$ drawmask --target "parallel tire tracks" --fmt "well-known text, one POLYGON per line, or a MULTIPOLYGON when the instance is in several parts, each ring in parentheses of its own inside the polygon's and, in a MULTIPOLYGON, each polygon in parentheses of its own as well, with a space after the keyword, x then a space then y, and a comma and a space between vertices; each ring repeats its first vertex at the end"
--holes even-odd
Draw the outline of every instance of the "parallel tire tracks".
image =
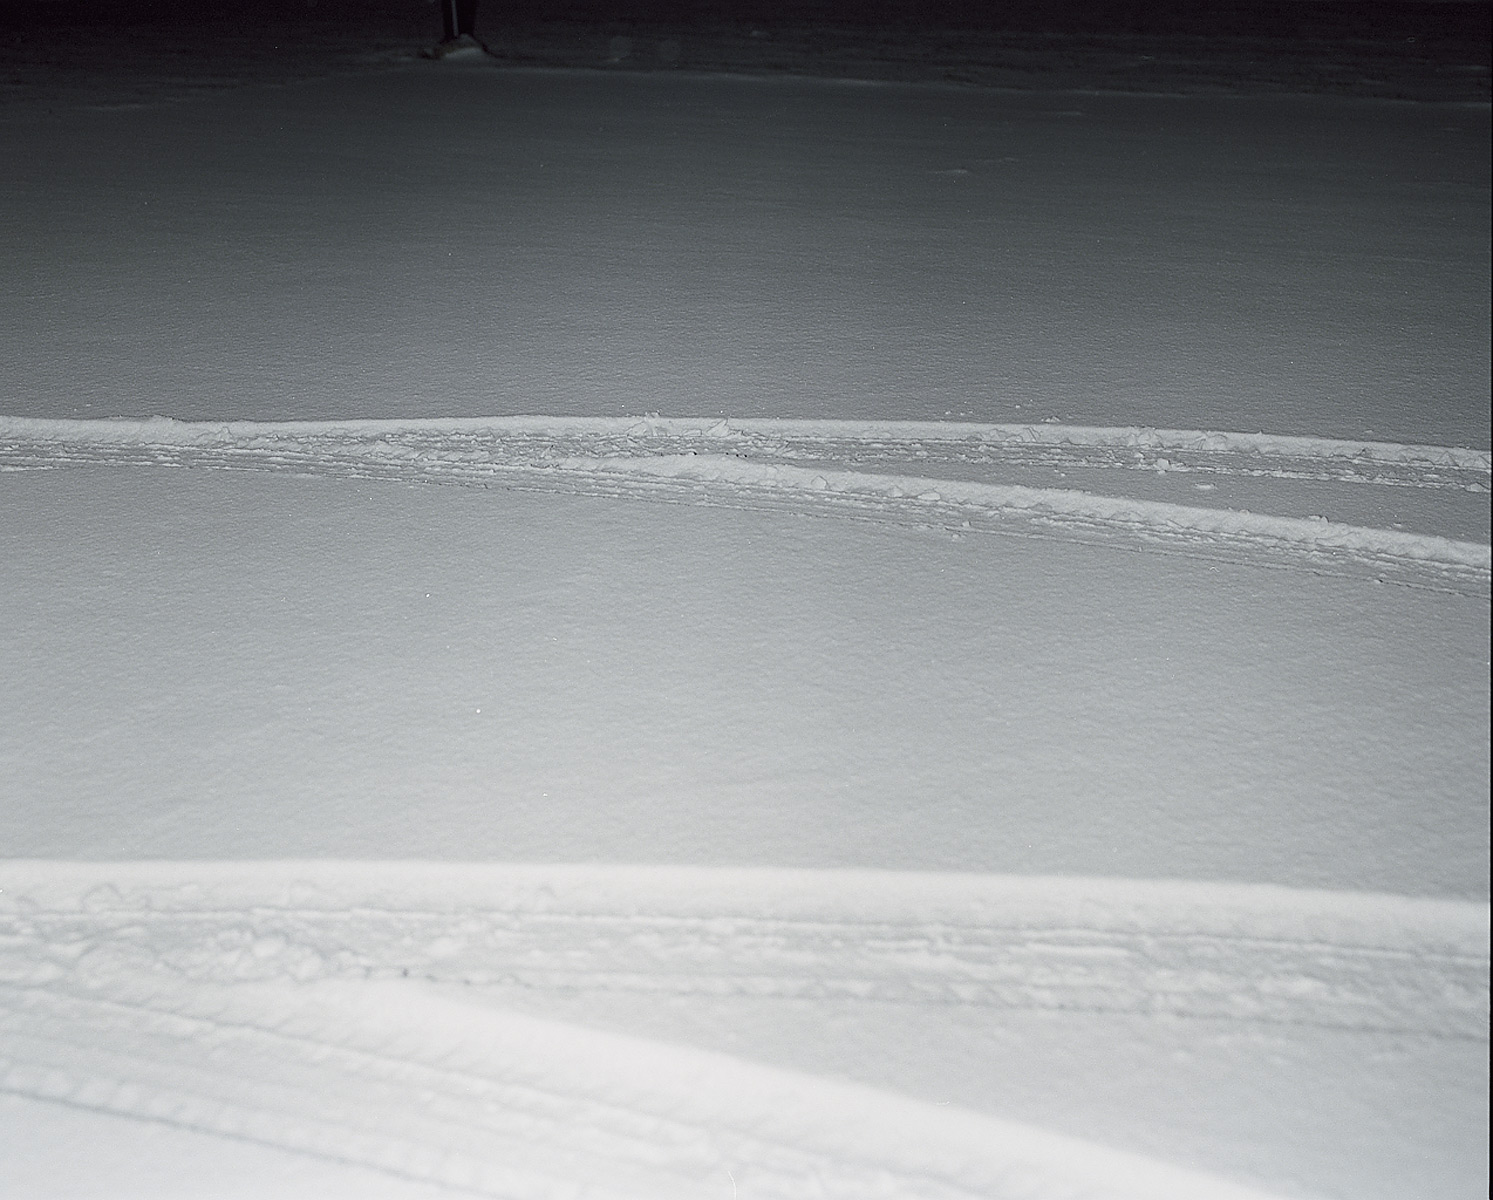
POLYGON ((989 1117, 925 1105, 866 1089, 753 1066, 729 1058, 465 1006, 403 984, 222 989, 203 985, 170 991, 118 974, 106 990, 0 985, 0 1090, 245 1139, 507 1200, 690 1200, 715 1196, 754 1200, 1142 1200, 1264 1200, 1256 1193, 1187 1170, 989 1117))
POLYGON ((1393 1032, 1470 1041, 1487 1040, 1487 958, 1462 946, 1386 945, 1321 938, 1260 936, 1246 931, 1089 928, 1042 923, 997 925, 752 917, 738 912, 712 916, 467 910, 454 912, 359 908, 343 912, 285 908, 175 914, 130 908, 80 915, 37 913, 9 920, 0 957, 0 978, 70 974, 82 948, 132 962, 137 969, 223 984, 245 981, 410 978, 465 986, 888 1003, 1123 1013, 1393 1032))
POLYGON ((240 1137, 509 1200, 718 1197, 821 1200, 1124 1197, 1242 1199, 1251 1193, 1212 1178, 1007 1121, 690 1049, 514 1015, 497 1005, 517 987, 537 996, 578 990, 776 1001, 870 1002, 926 1009, 954 1005, 1206 1020, 1211 1026, 1317 1028, 1460 1042, 1481 1054, 1488 1022, 1487 906, 1468 903, 1240 886, 893 873, 380 863, 157 864, 0 863, 0 1090, 240 1137))
POLYGON ((1342 485, 1484 495, 1489 489, 1489 454, 1462 449, 1209 432, 916 422, 706 421, 684 419, 524 418, 257 423, 194 423, 174 421, 52 421, 0 418, 0 470, 29 470, 93 464, 249 469, 358 478, 412 480, 803 511, 863 519, 1087 539, 1114 538, 1202 555, 1280 558, 1485 594, 1493 571, 1493 554, 1486 545, 1427 534, 1340 524, 1312 516, 1281 516, 1051 488, 985 482, 993 467, 1041 467, 1323 481, 1342 485))

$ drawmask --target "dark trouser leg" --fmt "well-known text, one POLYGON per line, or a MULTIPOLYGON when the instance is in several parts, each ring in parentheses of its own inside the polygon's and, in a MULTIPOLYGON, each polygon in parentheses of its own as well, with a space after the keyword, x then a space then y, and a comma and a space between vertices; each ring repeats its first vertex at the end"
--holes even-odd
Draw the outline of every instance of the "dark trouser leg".
POLYGON ((457 34, 462 35, 474 36, 475 13, 477 5, 477 0, 451 0, 455 7, 457 34))
POLYGON ((441 9, 443 24, 443 40, 448 41, 453 40, 457 34, 457 23, 456 0, 441 0, 441 9))

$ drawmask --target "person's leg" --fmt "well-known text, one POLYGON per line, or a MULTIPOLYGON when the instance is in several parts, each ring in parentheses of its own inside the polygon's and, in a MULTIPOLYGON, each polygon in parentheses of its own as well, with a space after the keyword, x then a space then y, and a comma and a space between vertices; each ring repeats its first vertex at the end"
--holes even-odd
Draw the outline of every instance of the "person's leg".
POLYGON ((456 31, 458 36, 465 35, 474 37, 475 13, 478 0, 453 0, 456 11, 456 31))
POLYGON ((458 26, 457 0, 441 0, 441 8, 443 23, 443 41, 451 41, 457 36, 458 26))

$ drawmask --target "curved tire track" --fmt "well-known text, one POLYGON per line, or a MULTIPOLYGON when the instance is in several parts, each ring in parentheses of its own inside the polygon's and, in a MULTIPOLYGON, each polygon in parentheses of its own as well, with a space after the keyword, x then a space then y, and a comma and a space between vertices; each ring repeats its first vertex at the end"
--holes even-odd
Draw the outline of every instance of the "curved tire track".
POLYGON ((1015 1123, 750 1064, 722 1056, 463 1005, 405 984, 319 985, 290 991, 266 987, 162 989, 154 982, 117 974, 108 989, 0 985, 0 1090, 250 1140, 506 1200, 692 1200, 712 1196, 769 1200, 1018 1200, 1247 1200, 1260 1194, 1201 1174, 1015 1123))
POLYGON ((598 1200, 689 1197, 971 1200, 975 1197, 1242 1200, 1252 1192, 1162 1163, 999 1119, 689 1049, 514 1015, 483 1002, 481 988, 602 989, 744 997, 1080 1009, 1341 1028, 1480 1043, 1488 1036, 1486 905, 1248 886, 890 873, 393 863, 60 863, 0 861, 0 1090, 243 1138, 510 1200, 588 1195, 598 1200))
POLYGON ((1483 494, 1489 488, 1489 454, 1465 449, 1192 431, 847 421, 707 421, 678 418, 516 418, 259 423, 149 421, 78 421, 0 418, 0 469, 24 470, 99 463, 268 470, 374 479, 402 479, 791 510, 883 521, 1086 539, 1110 539, 1209 556, 1276 559, 1485 594, 1493 574, 1493 552, 1483 543, 1330 522, 1316 516, 1276 516, 1063 489, 995 484, 958 476, 987 474, 992 465, 1173 471, 1483 494))

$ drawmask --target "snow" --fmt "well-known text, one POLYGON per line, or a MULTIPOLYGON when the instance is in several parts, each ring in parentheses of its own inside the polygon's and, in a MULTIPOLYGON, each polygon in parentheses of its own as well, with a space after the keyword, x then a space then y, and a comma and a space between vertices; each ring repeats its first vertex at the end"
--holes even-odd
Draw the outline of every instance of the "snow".
POLYGON ((1487 785, 1487 754, 1467 752, 1487 725, 1485 597, 1132 549, 984 535, 706 504, 674 506, 583 496, 216 472, 84 467, 11 476, 3 552, 13 571, 2 643, 13 686, 0 701, 2 747, 18 794, 0 828, 16 854, 50 857, 416 857, 908 867, 1174 876, 1486 896, 1487 846, 1467 836, 1487 785))
POLYGON ((1060 96, 735 77, 454 69, 431 64, 151 109, 71 113, 61 131, 30 120, 3 129, 13 233, 0 319, 27 351, 8 368, 1 395, 10 414, 278 418, 516 414, 1022 418, 1487 446, 1487 107, 1423 107, 1317 97, 1060 96))
MULTIPOLYGON (((1466 1075, 1452 1064, 1486 1024, 1486 905, 1274 887, 816 870, 336 863, 16 863, 0 905, 13 921, 0 998, 21 1063, 5 1076, 10 1089, 291 1147, 497 1194, 549 1194, 540 1176, 561 1174, 604 1195, 715 1195, 729 1179, 748 1194, 797 1195, 810 1177, 825 1195, 1006 1195, 1033 1179, 1041 1194, 1243 1197, 1260 1193, 998 1114, 1060 1104, 1057 1129, 1103 1120, 1104 1104, 995 1071, 928 1072, 924 1056, 952 1049, 1010 1069, 1012 1047, 982 1045, 973 1017, 1020 1025, 1054 1048, 1034 1019, 1061 1020, 1064 1045, 1122 1031, 1128 1036, 1059 1067, 1066 1079, 1145 1051, 1118 1074, 1132 1105, 1196 1108, 1196 1087, 1316 1089, 1324 1107, 1288 1106, 1284 1118, 1304 1141, 1335 1134, 1343 1107, 1405 1089, 1346 1071, 1337 1056, 1399 1043, 1398 1072, 1443 1089, 1466 1075), (679 1041, 681 1019, 702 1018, 732 1054, 679 1041), (883 1051, 824 1077, 803 1066, 871 1044, 883 1051), (794 1069, 743 1062, 741 1037, 769 1062, 786 1057, 794 1069), (782 1037, 815 1016, 832 1018, 816 1037, 782 1037), (1273 1060, 1263 1079, 1249 1078, 1260 1052, 1273 1060), (414 1115, 397 1102, 412 1087, 421 1099, 414 1115), (198 1069, 204 1044, 212 1047, 212 1072, 198 1069)), ((1458 1088, 1464 1137, 1484 1098, 1458 1088)))
POLYGON ((1487 1193, 1489 541, 1487 108, 1280 95, 1099 95, 698 75, 529 70, 442 61, 126 108, 0 109, 5 280, 0 311, 0 1193, 10 1196, 1364 1197, 1487 1193))

